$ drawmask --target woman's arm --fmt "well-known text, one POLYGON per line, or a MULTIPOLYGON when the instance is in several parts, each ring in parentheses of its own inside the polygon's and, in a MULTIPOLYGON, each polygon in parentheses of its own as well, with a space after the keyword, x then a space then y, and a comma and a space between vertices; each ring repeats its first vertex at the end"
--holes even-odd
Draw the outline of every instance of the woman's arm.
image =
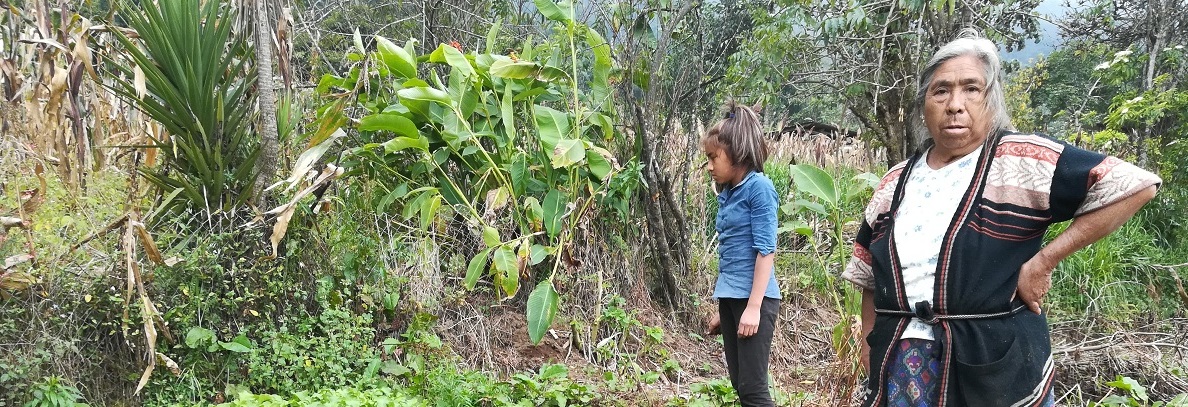
POLYGON ((872 331, 875 319, 874 292, 868 289, 862 289, 861 310, 861 325, 862 330, 860 338, 860 361, 863 367, 869 374, 870 366, 870 348, 866 339, 872 331))
POLYGON ((749 297, 747 306, 739 322, 739 326, 738 333, 739 337, 749 337, 757 333, 760 320, 760 311, 771 275, 774 265, 775 253, 773 252, 766 255, 758 254, 756 258, 752 287, 749 297))
POLYGON ((1081 216, 1075 218, 1070 226, 1021 267, 1018 285, 1017 294, 1030 309, 1037 314, 1041 312, 1042 299, 1051 287, 1051 275, 1057 264, 1075 252, 1097 241, 1115 231, 1136 214, 1141 207, 1155 196, 1157 187, 1151 186, 1128 197, 1081 216))

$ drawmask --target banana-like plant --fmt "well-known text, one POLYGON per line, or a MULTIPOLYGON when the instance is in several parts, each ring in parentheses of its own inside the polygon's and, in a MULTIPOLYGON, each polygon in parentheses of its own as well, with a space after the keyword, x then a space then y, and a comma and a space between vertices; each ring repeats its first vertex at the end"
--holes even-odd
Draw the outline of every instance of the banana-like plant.
POLYGON ((234 10, 221 1, 171 0, 162 2, 120 2, 120 13, 135 34, 118 29, 111 31, 122 45, 131 63, 115 61, 108 65, 122 74, 108 86, 164 128, 162 134, 150 134, 152 145, 163 152, 160 167, 141 167, 138 171, 166 197, 163 206, 172 210, 205 212, 208 219, 221 212, 231 212, 249 202, 253 192, 254 164, 259 150, 252 124, 254 95, 250 88, 256 74, 252 66, 252 53, 245 39, 232 33, 234 10))
POLYGON ((525 285, 533 285, 526 311, 530 340, 539 342, 552 324, 560 305, 560 294, 552 283, 557 273, 567 271, 566 254, 598 204, 616 208, 614 201, 631 199, 622 193, 638 176, 638 166, 621 166, 603 144, 619 135, 615 127, 610 80, 614 65, 609 46, 600 34, 574 18, 573 2, 536 1, 559 35, 550 43, 538 44, 528 41, 506 56, 492 51, 500 26, 492 27, 485 52, 468 52, 459 44, 442 44, 427 55, 417 55, 414 40, 400 46, 377 35, 372 53, 357 34, 352 59, 361 62, 345 76, 323 76, 318 88, 330 101, 325 107, 309 145, 321 145, 345 120, 344 99, 353 98, 366 113, 355 126, 363 145, 347 149, 342 161, 348 175, 368 177, 387 190, 376 204, 377 211, 397 210, 406 219, 419 218, 421 228, 432 229, 441 210, 448 208, 463 219, 482 240, 482 247, 457 248, 471 257, 463 281, 468 290, 487 278, 504 299, 513 297, 525 285))

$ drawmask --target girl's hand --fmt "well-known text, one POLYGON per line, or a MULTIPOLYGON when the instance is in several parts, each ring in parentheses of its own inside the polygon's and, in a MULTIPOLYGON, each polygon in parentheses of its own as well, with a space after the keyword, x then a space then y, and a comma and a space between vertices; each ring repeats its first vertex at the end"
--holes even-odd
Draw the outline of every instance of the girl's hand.
POLYGON ((860 363, 864 371, 869 375, 870 371, 870 354, 871 350, 869 346, 863 338, 860 347, 860 363))
POLYGON ((707 327, 707 335, 715 335, 720 334, 720 313, 714 312, 710 317, 707 327))
POLYGON ((749 338, 757 333, 760 320, 760 316, 759 307, 752 306, 748 306, 743 313, 739 322, 738 335, 741 338, 749 338))

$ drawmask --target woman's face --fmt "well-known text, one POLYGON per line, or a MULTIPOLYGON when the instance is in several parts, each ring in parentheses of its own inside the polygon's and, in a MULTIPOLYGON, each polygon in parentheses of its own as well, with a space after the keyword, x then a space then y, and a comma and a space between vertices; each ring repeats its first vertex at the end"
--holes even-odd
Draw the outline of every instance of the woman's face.
POLYGON ((703 147, 707 160, 705 166, 715 183, 733 186, 740 182, 743 175, 745 175, 740 167, 735 166, 726 151, 721 145, 714 143, 705 143, 703 147))
POLYGON ((924 123, 936 145, 935 149, 941 154, 963 155, 976 149, 985 139, 989 132, 991 118, 986 108, 985 98, 987 85, 981 61, 971 55, 964 55, 947 60, 938 67, 926 91, 924 103, 924 123))

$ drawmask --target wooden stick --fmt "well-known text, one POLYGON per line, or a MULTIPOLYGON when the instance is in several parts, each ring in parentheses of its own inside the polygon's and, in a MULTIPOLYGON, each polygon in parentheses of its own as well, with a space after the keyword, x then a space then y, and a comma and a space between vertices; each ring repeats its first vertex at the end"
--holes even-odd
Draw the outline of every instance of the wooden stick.
POLYGON ((126 223, 128 216, 126 213, 114 221, 103 229, 92 234, 86 237, 77 243, 71 246, 69 252, 73 252, 83 245, 113 230, 117 229, 121 226, 126 223))

